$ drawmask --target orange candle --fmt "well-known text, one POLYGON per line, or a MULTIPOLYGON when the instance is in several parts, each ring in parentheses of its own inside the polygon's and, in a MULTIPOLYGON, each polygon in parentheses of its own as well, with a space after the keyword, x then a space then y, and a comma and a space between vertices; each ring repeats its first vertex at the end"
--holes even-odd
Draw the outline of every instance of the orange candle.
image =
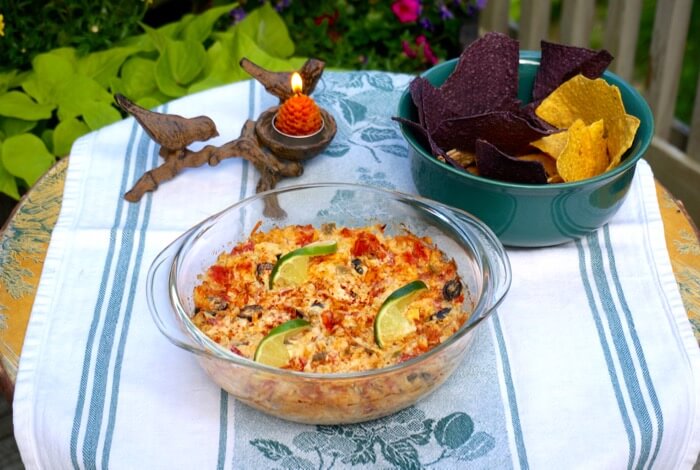
POLYGON ((280 132, 290 135, 299 136, 311 135, 322 128, 322 119, 319 107, 312 98, 302 93, 303 87, 301 76, 295 71, 291 78, 291 84, 294 94, 281 105, 275 120, 275 125, 280 132))

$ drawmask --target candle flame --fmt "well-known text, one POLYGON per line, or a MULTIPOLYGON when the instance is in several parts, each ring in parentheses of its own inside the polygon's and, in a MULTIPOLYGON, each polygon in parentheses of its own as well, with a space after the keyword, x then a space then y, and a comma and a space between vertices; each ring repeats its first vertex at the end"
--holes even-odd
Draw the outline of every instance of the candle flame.
POLYGON ((291 77, 291 83, 292 91, 296 94, 298 94, 302 92, 303 88, 303 82, 300 74, 296 72, 294 72, 291 77))

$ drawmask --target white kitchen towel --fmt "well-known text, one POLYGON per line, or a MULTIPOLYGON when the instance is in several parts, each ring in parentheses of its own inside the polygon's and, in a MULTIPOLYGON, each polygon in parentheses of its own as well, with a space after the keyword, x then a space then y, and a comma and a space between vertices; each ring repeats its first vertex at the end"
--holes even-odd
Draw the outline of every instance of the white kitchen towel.
MULTIPOLYGON (((347 426, 305 426, 270 417, 241 404, 210 381, 191 354, 172 345, 158 332, 147 310, 144 278, 152 260, 166 245, 195 223, 256 191, 257 171, 243 159, 230 158, 213 167, 189 168, 134 205, 121 198, 143 172, 159 164, 158 149, 131 117, 81 138, 71 152, 61 212, 52 236, 21 357, 14 402, 15 436, 27 468, 203 469, 458 468, 692 468, 700 450, 700 356, 668 259, 651 168, 641 160, 627 199, 611 223, 581 240, 548 249, 509 249, 514 284, 497 314, 480 328, 472 351, 450 379, 434 393, 403 412, 372 422, 347 426)), ((284 180, 281 185, 340 180, 414 192, 405 143, 391 117, 411 76, 375 72, 326 72, 313 97, 336 116, 338 135, 324 153, 306 163, 303 177, 284 180)), ((165 104, 158 110, 187 116, 209 115, 222 135, 208 143, 219 145, 237 137, 244 122, 277 102, 252 80, 210 90, 165 104)))

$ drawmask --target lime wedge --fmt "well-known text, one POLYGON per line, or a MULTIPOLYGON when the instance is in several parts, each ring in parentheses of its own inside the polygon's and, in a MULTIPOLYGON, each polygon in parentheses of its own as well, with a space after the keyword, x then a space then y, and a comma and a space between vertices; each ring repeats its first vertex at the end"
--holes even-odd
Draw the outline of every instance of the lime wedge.
POLYGON ((403 337, 416 330, 412 321, 405 316, 406 309, 419 293, 427 288, 426 284, 420 280, 415 280, 398 289, 388 296, 381 306, 377 315, 374 321, 374 334, 376 343, 383 348, 385 344, 403 337))
POLYGON ((311 325, 308 321, 301 319, 293 319, 279 325, 271 330, 262 340, 257 347, 254 356, 254 361, 274 367, 282 367, 289 361, 290 356, 285 343, 287 339, 311 327, 311 325))
POLYGON ((280 257, 272 270, 269 281, 269 288, 271 289, 276 286, 292 286, 301 284, 307 279, 308 261, 309 257, 330 254, 337 252, 337 242, 333 240, 323 240, 317 242, 311 243, 290 252, 280 257))

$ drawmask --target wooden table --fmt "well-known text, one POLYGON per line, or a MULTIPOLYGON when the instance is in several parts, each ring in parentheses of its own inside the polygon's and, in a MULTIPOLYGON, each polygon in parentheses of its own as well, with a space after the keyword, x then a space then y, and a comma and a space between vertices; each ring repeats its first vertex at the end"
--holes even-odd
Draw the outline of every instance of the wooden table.
MULTIPOLYGON (((68 159, 62 159, 46 173, 19 203, 0 234, 0 366, 0 390, 11 403, 20 356, 28 322, 53 228, 59 215, 68 159)), ((680 288, 682 298, 696 337, 700 343, 700 245, 698 231, 679 202, 662 186, 657 183, 657 195, 664 224, 666 240, 674 273, 680 288)))

